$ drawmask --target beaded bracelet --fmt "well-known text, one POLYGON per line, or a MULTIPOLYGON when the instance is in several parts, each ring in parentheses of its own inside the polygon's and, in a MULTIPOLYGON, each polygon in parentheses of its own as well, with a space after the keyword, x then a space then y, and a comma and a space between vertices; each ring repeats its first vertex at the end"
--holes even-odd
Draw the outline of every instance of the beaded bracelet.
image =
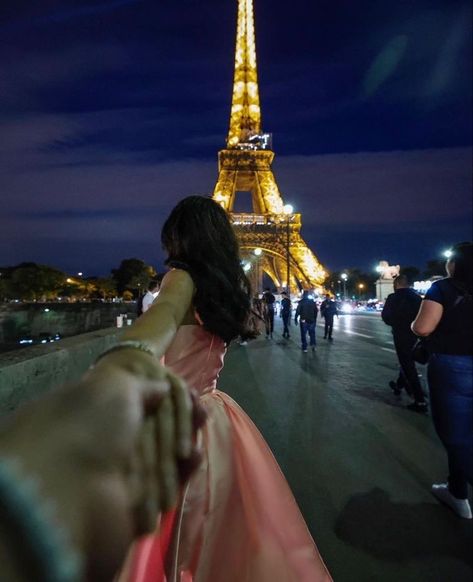
POLYGON ((96 363, 102 358, 106 355, 118 350, 125 349, 135 349, 146 353, 154 357, 156 357, 155 353, 151 347, 147 344, 138 340, 124 340, 120 341, 100 354, 97 359, 96 363))
POLYGON ((27 556, 21 556, 22 564, 34 573, 34 580, 45 582, 77 582, 82 579, 83 562, 78 552, 72 548, 67 531, 56 522, 54 502, 44 500, 40 493, 39 479, 23 475, 18 461, 2 458, 0 462, 0 514, 5 533, 8 537, 3 543, 13 543, 13 551, 24 552, 27 556))

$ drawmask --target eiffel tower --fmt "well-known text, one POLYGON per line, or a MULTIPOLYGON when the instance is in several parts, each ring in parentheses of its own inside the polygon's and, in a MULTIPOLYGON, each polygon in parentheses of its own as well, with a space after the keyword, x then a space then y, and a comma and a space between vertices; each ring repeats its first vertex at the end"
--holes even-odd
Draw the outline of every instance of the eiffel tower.
POLYGON ((271 135, 262 132, 256 57, 253 0, 238 0, 238 18, 233 93, 230 124, 226 147, 218 153, 219 173, 213 197, 229 213, 239 241, 242 257, 249 267, 253 266, 252 280, 259 291, 263 272, 267 273, 277 288, 295 293, 301 288, 320 290, 326 274, 318 260, 300 236, 301 214, 293 212, 289 205, 285 206, 271 167, 275 155, 272 150, 271 135), (253 212, 238 213, 234 211, 235 199, 238 192, 251 192, 253 212))

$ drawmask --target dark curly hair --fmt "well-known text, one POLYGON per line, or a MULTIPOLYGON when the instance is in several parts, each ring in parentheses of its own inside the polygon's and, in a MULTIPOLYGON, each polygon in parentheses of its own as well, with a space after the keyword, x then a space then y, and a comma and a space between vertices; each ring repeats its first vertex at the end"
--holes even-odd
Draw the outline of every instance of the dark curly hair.
POLYGON ((161 237, 162 244, 168 255, 166 263, 169 267, 180 268, 188 271, 195 284, 194 306, 203 322, 204 328, 220 337, 227 343, 238 336, 255 337, 249 325, 251 286, 241 266, 238 243, 227 215, 223 208, 210 198, 199 196, 191 196, 182 200, 173 210, 163 226, 161 237))

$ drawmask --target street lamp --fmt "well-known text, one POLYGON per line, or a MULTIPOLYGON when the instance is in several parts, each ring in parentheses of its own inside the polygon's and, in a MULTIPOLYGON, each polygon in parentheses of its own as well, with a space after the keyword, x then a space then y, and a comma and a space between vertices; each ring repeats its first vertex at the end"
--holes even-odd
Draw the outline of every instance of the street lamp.
POLYGON ((451 249, 449 249, 443 252, 443 256, 448 259, 452 258, 453 252, 451 249))
POLYGON ((344 299, 345 301, 347 297, 346 287, 346 283, 348 278, 348 275, 345 273, 343 273, 341 274, 341 278, 343 281, 344 299))
POLYGON ((364 284, 362 283, 361 282, 358 286, 359 290, 359 295, 361 301, 361 299, 364 287, 364 284))
POLYGON ((288 297, 290 297, 290 216, 292 215, 294 210, 292 205, 287 204, 283 206, 283 211, 286 216, 286 273, 287 289, 288 297))

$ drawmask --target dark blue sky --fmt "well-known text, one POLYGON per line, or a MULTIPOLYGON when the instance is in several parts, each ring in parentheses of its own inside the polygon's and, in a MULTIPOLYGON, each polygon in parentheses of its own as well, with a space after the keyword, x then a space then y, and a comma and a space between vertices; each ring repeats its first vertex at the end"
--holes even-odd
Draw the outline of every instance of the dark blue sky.
MULTIPOLYGON (((158 235, 164 218, 180 196, 212 192, 217 174, 217 152, 224 144, 229 121, 237 0, 130 0, 24 1, 3 0, 0 9, 0 70, 0 190, 3 204, 0 213, 0 266, 32 260, 87 274, 106 273, 122 258, 136 256, 158 265, 163 261, 158 235)), ((264 130, 273 133, 276 156, 274 170, 285 200, 302 212, 304 237, 328 269, 358 266, 369 268, 380 259, 420 266, 455 241, 471 238, 471 97, 471 5, 467 0, 420 0, 409 2, 293 0, 289 5, 281 0, 255 0, 260 91, 264 130)))

